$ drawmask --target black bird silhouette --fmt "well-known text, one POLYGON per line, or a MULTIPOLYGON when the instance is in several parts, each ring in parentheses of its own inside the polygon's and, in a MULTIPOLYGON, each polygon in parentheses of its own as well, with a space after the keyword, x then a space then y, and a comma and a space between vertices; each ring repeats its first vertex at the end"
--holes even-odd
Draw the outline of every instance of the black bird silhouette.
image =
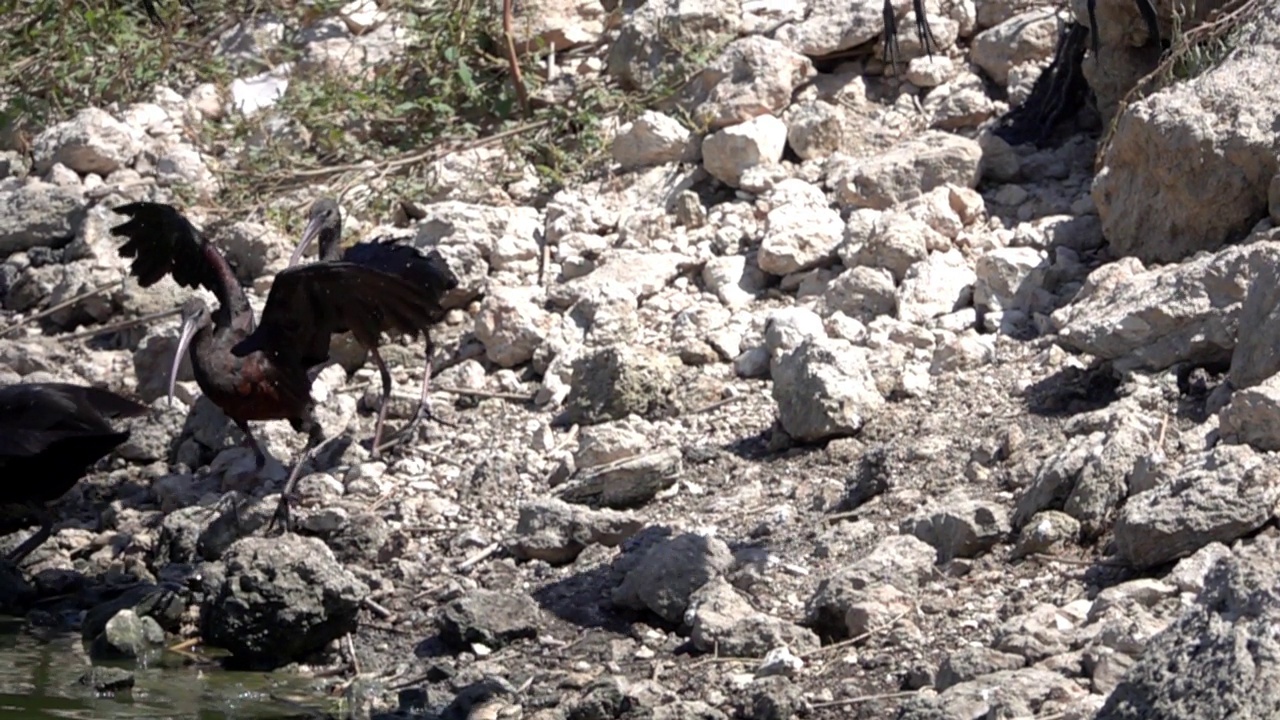
MULTIPOLYGON (((440 304, 440 297, 460 284, 437 249, 423 254, 415 248, 389 240, 358 243, 342 251, 340 246, 342 226, 340 209, 334 199, 326 197, 315 200, 309 212, 309 221, 302 236, 289 261, 290 268, 297 263, 314 240, 319 240, 319 262, 347 262, 393 274, 427 291, 432 301, 432 312, 424 318, 425 323, 405 334, 416 336, 419 330, 425 339, 425 366, 419 406, 412 419, 400 432, 401 437, 413 430, 423 419, 432 417, 429 402, 429 385, 433 370, 431 357, 434 347, 428 328, 444 319, 445 311, 440 304)), ((357 342, 368 351, 380 373, 382 385, 382 398, 370 451, 375 458, 379 453, 383 426, 391 391, 391 380, 389 372, 377 349, 380 332, 392 328, 380 327, 379 332, 369 336, 353 327, 352 334, 357 342)))
POLYGON ((0 504, 7 534, 34 518, 40 521, 41 529, 9 554, 6 559, 16 564, 37 548, 51 535, 53 523, 45 505, 63 495, 85 475, 91 466, 129 438, 131 432, 114 430, 107 420, 143 415, 148 407, 103 389, 63 383, 26 383, 0 387, 0 504))
POLYGON ((112 234, 129 238, 117 251, 124 257, 132 257, 131 272, 142 287, 150 287, 168 273, 182 287, 204 287, 215 294, 219 305, 212 313, 204 301, 194 297, 183 304, 183 325, 169 380, 170 398, 182 353, 189 349, 194 376, 203 393, 239 426, 255 454, 257 473, 263 469, 267 457, 248 426, 249 421, 283 419, 308 436, 306 449, 287 480, 276 514, 286 532, 289 528, 289 500, 301 466, 326 442, 315 416, 310 387, 320 368, 327 363, 331 335, 350 328, 372 336, 381 328, 409 331, 423 325, 436 307, 427 291, 391 274, 350 262, 319 263, 282 270, 274 279, 261 320, 256 329, 252 310, 226 259, 171 205, 139 201, 114 209, 131 220, 112 228, 112 234))

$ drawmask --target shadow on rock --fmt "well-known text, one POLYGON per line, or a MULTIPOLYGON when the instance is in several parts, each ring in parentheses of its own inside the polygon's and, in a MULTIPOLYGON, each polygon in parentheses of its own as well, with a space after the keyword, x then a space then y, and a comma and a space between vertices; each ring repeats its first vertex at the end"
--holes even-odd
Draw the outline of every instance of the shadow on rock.
POLYGON ((1028 412, 1041 416, 1064 417, 1100 409, 1119 399, 1118 389, 1122 380, 1105 361, 1084 369, 1069 367, 1054 373, 1028 387, 1024 393, 1024 398, 1028 412))
MULTIPOLYGON (((582 628, 596 628, 624 634, 628 634, 631 625, 642 616, 612 601, 611 595, 620 583, 619 564, 631 553, 645 553, 654 546, 668 540, 671 535, 671 528, 654 526, 642 530, 621 545, 622 552, 612 564, 605 563, 544 586, 531 594, 542 609, 565 621, 582 628)), ((585 565, 595 554, 588 550, 579 557, 577 563, 585 565)))

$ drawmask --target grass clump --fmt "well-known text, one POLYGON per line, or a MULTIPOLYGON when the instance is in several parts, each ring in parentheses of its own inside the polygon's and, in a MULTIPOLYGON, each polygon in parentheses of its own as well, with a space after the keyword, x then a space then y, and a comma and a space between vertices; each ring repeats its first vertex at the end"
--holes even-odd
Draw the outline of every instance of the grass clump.
MULTIPOLYGON (((174 86, 191 85, 199 78, 216 82, 230 80, 225 63, 191 51, 191 45, 198 42, 190 25, 178 25, 169 41, 147 21, 140 2, 135 7, 111 2, 63 2, 55 0, 16 0, 9 11, 0 15, 0 112, 0 124, 14 136, 29 136, 48 124, 62 120, 84 107, 146 98, 157 83, 174 86)), ((219 3, 203 0, 209 11, 219 3)))
MULTIPOLYGON (((185 94, 199 83, 212 82, 226 92, 234 78, 246 78, 275 69, 288 77, 287 89, 274 106, 246 117, 240 113, 202 124, 199 144, 223 182, 219 197, 211 199, 222 210, 246 217, 266 214, 270 198, 293 189, 324 183, 334 193, 367 183, 375 192, 368 210, 379 215, 402 198, 419 199, 432 192, 429 162, 456 150, 485 144, 503 149, 504 164, 514 167, 527 162, 536 169, 547 192, 603 167, 607 148, 606 120, 627 120, 673 96, 687 78, 680 77, 689 62, 677 63, 669 78, 644 92, 623 90, 603 75, 573 78, 568 101, 534 103, 527 115, 521 107, 502 31, 501 3, 490 0, 382 0, 378 5, 392 16, 399 40, 381 38, 393 32, 389 24, 374 30, 374 38, 357 39, 358 46, 392 48, 389 56, 356 72, 331 68, 307 55, 318 20, 334 17, 344 0, 190 1, 194 13, 176 0, 156 0, 167 27, 157 27, 148 20, 140 0, 17 0, 13 11, 0 16, 0 129, 0 144, 25 151, 35 133, 85 107, 150 100, 156 85, 165 85, 185 94), (270 49, 265 58, 243 58, 218 50, 238 27, 274 36, 256 43, 270 49)), ((523 81, 535 99, 544 82, 535 52, 520 60, 523 81)), ((705 64, 710 53, 689 51, 687 60, 705 64)))
POLYGON ((1101 167, 1124 111, 1132 103, 1181 81, 1193 79, 1218 66, 1237 45, 1239 35, 1247 26, 1250 15, 1257 10, 1261 0, 1229 0, 1202 22, 1187 26, 1187 20, 1196 16, 1195 3, 1178 7, 1174 15, 1174 29, 1169 48, 1162 56, 1155 69, 1140 79, 1121 101, 1099 144, 1095 157, 1095 167, 1101 167))

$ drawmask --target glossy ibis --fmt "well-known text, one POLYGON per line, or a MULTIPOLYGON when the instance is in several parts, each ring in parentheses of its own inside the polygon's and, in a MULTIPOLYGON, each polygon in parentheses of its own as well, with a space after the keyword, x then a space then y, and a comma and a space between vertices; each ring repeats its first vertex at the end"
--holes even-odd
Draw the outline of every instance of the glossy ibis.
POLYGON ((124 257, 132 257, 131 272, 142 287, 149 287, 169 273, 181 287, 204 287, 214 293, 219 305, 212 312, 204 301, 194 297, 182 305, 183 324, 169 380, 170 398, 182 353, 189 350, 194 376, 203 393, 239 426, 256 457, 256 473, 263 469, 267 457, 248 426, 249 421, 286 419, 296 431, 308 433, 307 447, 286 483, 277 512, 286 532, 289 528, 289 498, 301 467, 325 439, 315 416, 309 388, 320 368, 327 363, 331 335, 349 329, 367 337, 384 328, 409 332, 421 326, 435 311, 436 304, 426 291, 388 272, 349 262, 325 262, 285 269, 275 276, 260 322, 256 327, 253 312, 226 259, 171 205, 141 201, 118 207, 114 211, 131 218, 110 231, 128 239, 117 251, 124 257))
MULTIPOLYGON (((336 200, 327 197, 316 200, 311 207, 307 226, 289 261, 290 268, 298 262, 312 242, 318 240, 320 262, 348 262, 394 274, 426 290, 433 304, 432 311, 421 326, 404 334, 415 335, 420 331, 425 339, 425 367, 418 409, 401 434, 409 432, 425 417, 431 417, 429 402, 429 385, 433 370, 431 357, 434 348, 428 326, 442 322, 445 312, 439 301, 445 293, 457 287, 459 282, 437 249, 424 254, 412 247, 398 244, 390 240, 358 243, 343 251, 340 246, 342 228, 340 211, 336 200)), ((380 331, 392 329, 380 326, 379 332, 368 338, 353 329, 354 338, 368 351, 380 373, 382 385, 382 397, 371 449, 374 458, 379 454, 383 426, 391 391, 391 380, 389 372, 377 349, 380 331)))
POLYGON ((0 507, 5 507, 4 518, 23 521, 33 516, 41 521, 41 529, 8 555, 7 559, 16 564, 42 544, 52 533, 52 519, 44 505, 63 495, 83 477, 91 466, 129 438, 131 432, 114 430, 108 420, 143 415, 148 407, 103 389, 63 383, 26 383, 0 387, 0 507))

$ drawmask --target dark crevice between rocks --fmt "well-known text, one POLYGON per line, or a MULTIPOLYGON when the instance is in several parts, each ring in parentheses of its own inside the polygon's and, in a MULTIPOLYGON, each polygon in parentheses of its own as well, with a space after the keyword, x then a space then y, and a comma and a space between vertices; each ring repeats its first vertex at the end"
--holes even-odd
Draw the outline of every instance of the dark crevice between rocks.
POLYGON ((1118 391, 1122 379, 1108 362, 1099 362, 1085 369, 1069 367, 1052 374, 1028 387, 1023 396, 1028 412, 1035 415, 1061 417, 1074 415, 1103 408, 1120 398, 1118 391))
POLYGON ((532 597, 542 609, 564 621, 581 628, 596 628, 623 635, 630 635, 632 624, 649 618, 643 613, 613 607, 608 598, 607 590, 602 594, 601 588, 613 588, 612 569, 609 565, 603 565, 545 585, 532 593, 532 597))
POLYGON ((1226 383, 1230 382, 1227 377, 1231 363, 1229 358, 1221 361, 1202 363, 1186 362, 1174 366, 1171 370, 1175 375, 1179 395, 1175 414, 1198 424, 1206 421, 1220 409, 1220 403, 1215 402, 1215 392, 1226 383))

